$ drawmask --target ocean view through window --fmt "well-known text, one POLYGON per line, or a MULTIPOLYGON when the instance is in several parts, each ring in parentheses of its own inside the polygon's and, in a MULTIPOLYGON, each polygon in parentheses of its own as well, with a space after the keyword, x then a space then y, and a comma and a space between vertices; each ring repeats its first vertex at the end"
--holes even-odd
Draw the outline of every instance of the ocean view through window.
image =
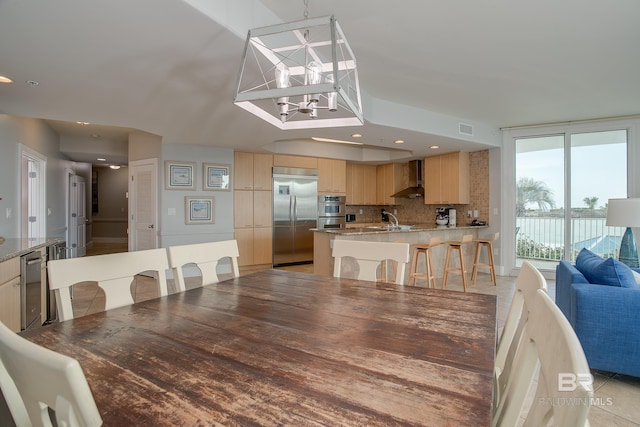
POLYGON ((550 135, 516 139, 516 179, 515 236, 516 266, 520 266, 523 260, 528 260, 541 269, 561 259, 573 261, 579 250, 585 247, 605 257, 617 257, 624 228, 605 226, 608 198, 627 198, 627 130, 620 130, 550 135))

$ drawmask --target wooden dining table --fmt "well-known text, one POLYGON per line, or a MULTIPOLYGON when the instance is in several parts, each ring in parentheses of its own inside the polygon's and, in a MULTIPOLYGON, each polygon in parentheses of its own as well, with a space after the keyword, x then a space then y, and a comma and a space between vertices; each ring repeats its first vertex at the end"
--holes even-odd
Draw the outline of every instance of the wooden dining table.
POLYGON ((23 332, 26 339, 79 360, 106 426, 189 426, 210 425, 233 426, 481 426, 490 424, 493 370, 496 338, 496 296, 371 282, 279 270, 266 270, 215 284, 23 332))

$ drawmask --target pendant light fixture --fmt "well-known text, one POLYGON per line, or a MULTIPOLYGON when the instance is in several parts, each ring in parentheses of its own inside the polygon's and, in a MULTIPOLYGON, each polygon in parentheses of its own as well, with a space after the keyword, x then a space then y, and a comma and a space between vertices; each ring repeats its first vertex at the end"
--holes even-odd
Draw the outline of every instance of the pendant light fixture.
POLYGON ((298 129, 363 125, 363 120, 360 91, 355 57, 337 21, 334 16, 307 19, 308 12, 305 6, 304 20, 300 21, 253 29, 248 32, 234 98, 235 104, 281 129, 298 129))

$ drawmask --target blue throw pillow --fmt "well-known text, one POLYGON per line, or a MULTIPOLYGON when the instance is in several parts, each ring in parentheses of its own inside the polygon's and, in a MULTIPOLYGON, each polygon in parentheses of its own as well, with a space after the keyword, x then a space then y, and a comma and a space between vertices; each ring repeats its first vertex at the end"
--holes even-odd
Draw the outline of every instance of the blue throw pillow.
POLYGON ((626 265, 612 258, 604 259, 585 248, 583 248, 576 259, 576 267, 585 277, 591 284, 597 284, 629 288, 633 288, 637 287, 632 270, 626 265))

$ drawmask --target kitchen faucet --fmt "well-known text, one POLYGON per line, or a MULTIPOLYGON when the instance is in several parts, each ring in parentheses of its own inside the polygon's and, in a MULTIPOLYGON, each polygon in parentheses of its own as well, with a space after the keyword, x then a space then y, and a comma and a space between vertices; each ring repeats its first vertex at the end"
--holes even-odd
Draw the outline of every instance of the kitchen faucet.
POLYGON ((395 221, 395 226, 393 227, 397 228, 399 227, 399 223, 397 217, 393 214, 385 210, 383 210, 382 213, 384 215, 390 215, 395 221))

